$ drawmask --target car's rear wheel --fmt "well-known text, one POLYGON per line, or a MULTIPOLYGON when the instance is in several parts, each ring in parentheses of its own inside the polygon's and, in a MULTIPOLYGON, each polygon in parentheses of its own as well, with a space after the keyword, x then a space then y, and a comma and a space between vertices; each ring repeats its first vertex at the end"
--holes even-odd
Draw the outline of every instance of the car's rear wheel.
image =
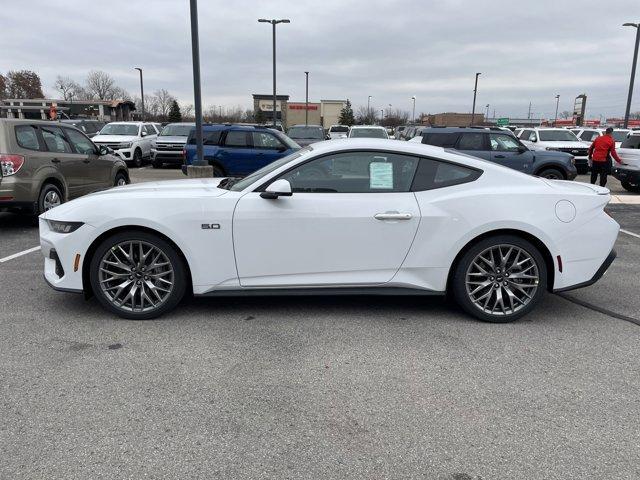
POLYGON ((56 185, 50 183, 44 185, 41 190, 39 195, 38 202, 38 214, 41 214, 63 203, 64 199, 61 191, 56 185))
POLYGON ((456 266, 451 284, 455 299, 466 312, 483 321, 501 323, 513 321, 529 313, 541 299, 546 289, 547 270, 543 257, 534 245, 520 237, 509 235, 502 235, 484 239, 473 245, 462 257, 456 266))
POLYGON ((213 165, 212 163, 213 169, 213 177, 225 177, 227 176, 226 173, 223 168, 219 165, 214 163, 213 165))
POLYGON ((540 177, 553 180, 563 180, 566 178, 564 174, 559 170, 555 168, 546 168, 539 172, 538 175, 540 177))
POLYGON ((158 236, 143 231, 120 232, 106 239, 99 245, 90 261, 90 281, 93 292, 104 308, 124 318, 141 320, 155 318, 175 308, 184 295, 186 288, 186 270, 183 260, 173 246, 158 236))
POLYGON ((636 193, 640 193, 640 184, 633 184, 627 181, 622 181, 621 184, 624 189, 631 192, 636 193))

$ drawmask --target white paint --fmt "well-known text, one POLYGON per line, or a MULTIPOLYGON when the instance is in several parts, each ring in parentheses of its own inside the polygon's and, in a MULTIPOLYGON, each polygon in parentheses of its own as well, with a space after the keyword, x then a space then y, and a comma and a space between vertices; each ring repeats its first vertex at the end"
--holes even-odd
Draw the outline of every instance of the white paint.
POLYGON ((634 237, 639 238, 640 238, 640 235, 623 229, 620 229, 621 232, 634 237))
POLYGON ((3 258, 0 258, 0 263, 3 263, 16 258, 38 251, 42 247, 38 246, 37 246, 8 256, 3 258))

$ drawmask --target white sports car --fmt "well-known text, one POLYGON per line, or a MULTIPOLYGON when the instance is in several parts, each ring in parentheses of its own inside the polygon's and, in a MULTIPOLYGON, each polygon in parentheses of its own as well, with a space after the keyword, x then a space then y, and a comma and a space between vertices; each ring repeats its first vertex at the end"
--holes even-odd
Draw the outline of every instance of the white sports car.
POLYGON ((603 211, 611 196, 607 189, 580 183, 543 180, 479 159, 421 144, 367 138, 320 142, 276 161, 243 179, 190 179, 131 185, 89 195, 49 210, 39 218, 45 280, 56 290, 94 295, 107 310, 129 319, 150 319, 173 309, 187 292, 199 295, 300 294, 350 294, 439 295, 449 291, 466 312, 484 321, 509 322, 531 311, 548 290, 556 292, 589 285, 599 279, 616 256, 613 248, 620 226, 603 211))

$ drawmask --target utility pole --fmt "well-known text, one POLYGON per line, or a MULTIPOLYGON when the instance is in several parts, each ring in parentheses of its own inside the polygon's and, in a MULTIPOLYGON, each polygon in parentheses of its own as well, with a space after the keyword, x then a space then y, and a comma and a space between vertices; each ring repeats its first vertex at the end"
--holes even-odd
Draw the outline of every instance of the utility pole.
POLYGON ((196 158, 188 172, 192 176, 200 177, 213 175, 213 167, 208 165, 204 159, 203 148, 202 119, 201 85, 200 78, 199 38, 198 25, 197 0, 190 0, 190 13, 191 29, 192 51, 193 77, 194 87, 194 106, 195 116, 196 158))
POLYGON ((384 109, 381 109, 381 120, 380 125, 382 125, 384 118, 384 109))
POLYGON ((145 112, 144 99, 143 78, 142 68, 137 67, 133 68, 139 71, 140 82, 141 98, 141 110, 142 108, 141 116, 143 122, 145 119, 145 112))
POLYGON ((556 107, 555 112, 554 127, 555 127, 557 123, 558 112, 559 100, 560 96, 558 93, 555 98, 556 98, 556 107))
POLYGON ((416 97, 415 95, 411 97, 413 101, 412 119, 412 123, 415 123, 415 107, 416 97))
POLYGON ((258 22, 263 23, 270 23, 272 26, 272 38, 273 60, 273 126, 276 127, 277 115, 277 111, 276 104, 277 106, 276 91, 276 25, 280 23, 290 23, 290 19, 278 19, 280 20, 272 19, 271 20, 265 19, 259 19, 258 22))
POLYGON ((487 121, 489 117, 489 110, 490 104, 487 104, 486 106, 486 110, 485 121, 487 121))
POLYGON ((308 102, 309 102, 308 97, 308 86, 309 72, 305 70, 306 82, 306 88, 305 107, 305 126, 308 126, 308 107, 309 109, 308 102))
POLYGON ((639 46, 640 42, 640 23, 626 23, 622 26, 631 26, 636 28, 636 39, 633 59, 630 82, 629 90, 626 108, 623 128, 628 128, 628 124, 630 113, 632 97, 634 85, 634 80, 635 76, 638 53, 639 46))
MULTIPOLYGON (((368 97, 367 110, 367 115, 369 121, 371 113, 370 106, 370 101, 372 97, 370 94, 368 97)), ((376 121, 372 122, 375 123, 375 122, 376 121)), ((375 120, 374 118, 373 120, 375 120)))
POLYGON ((481 72, 477 72, 475 75, 475 80, 474 91, 473 102, 471 120, 470 124, 472 125, 474 124, 475 110, 477 91, 478 78, 481 74, 481 72))
POLYGON ((529 102, 528 114, 527 119, 530 119, 531 117, 531 110, 532 104, 533 103, 529 102))

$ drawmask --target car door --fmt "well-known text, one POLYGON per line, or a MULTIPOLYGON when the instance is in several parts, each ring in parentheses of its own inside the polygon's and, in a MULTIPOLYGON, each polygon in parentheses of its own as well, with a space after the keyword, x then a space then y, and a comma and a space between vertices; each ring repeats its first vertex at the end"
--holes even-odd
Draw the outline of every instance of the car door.
POLYGON ((265 131, 255 131, 251 133, 252 145, 255 151, 255 168, 258 169, 282 157, 284 152, 288 149, 275 135, 265 131))
POLYGON ((74 151, 69 141, 65 135, 61 127, 53 125, 41 125, 40 129, 45 145, 51 156, 50 160, 63 175, 67 184, 68 190, 69 198, 73 198, 81 195, 87 192, 87 187, 85 178, 88 166, 85 160, 87 159, 86 155, 79 154, 74 151))
POLYGON ((157 137, 157 132, 152 124, 144 124, 142 127, 142 132, 146 135, 142 139, 142 149, 144 157, 150 156, 151 152, 151 147, 153 142, 157 137))
POLYGON ((82 161, 88 165, 88 167, 85 172, 85 177, 84 181, 87 191, 92 191, 113 186, 112 171, 113 162, 106 156, 100 156, 96 147, 91 140, 78 130, 70 128, 63 128, 76 153, 83 155, 85 159, 82 161))
POLYGON ((419 158, 386 152, 354 151, 337 153, 316 158, 293 168, 278 177, 290 181, 293 194, 273 199, 262 198, 259 191, 247 193, 237 203, 233 221, 233 236, 237 267, 241 285, 245 287, 342 286, 375 285, 390 281, 400 267, 410 248, 420 222, 420 213, 415 196, 410 190, 419 158))
POLYGON ((484 132, 480 131, 478 132, 469 132, 461 133, 456 144, 455 148, 463 153, 481 158, 489 161, 491 157, 491 152, 487 144, 486 139, 487 136, 484 132))
POLYGON ((491 152, 491 156, 490 160, 498 164, 527 173, 531 173, 535 157, 534 153, 519 142, 513 135, 497 133, 490 133, 489 136, 491 152))
POLYGON ((228 130, 224 136, 222 143, 215 156, 216 161, 221 164, 228 175, 246 175, 258 169, 256 166, 257 162, 257 157, 256 152, 251 145, 250 132, 243 130, 228 130))

